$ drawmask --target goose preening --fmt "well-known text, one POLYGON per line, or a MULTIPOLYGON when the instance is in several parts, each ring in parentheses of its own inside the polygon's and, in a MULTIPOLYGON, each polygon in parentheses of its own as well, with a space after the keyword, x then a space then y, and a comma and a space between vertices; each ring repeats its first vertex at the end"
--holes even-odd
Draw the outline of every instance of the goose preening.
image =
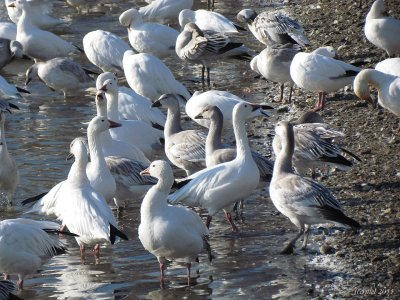
POLYGON ((210 127, 210 120, 206 119, 195 119, 195 116, 202 112, 204 108, 211 106, 217 106, 221 111, 223 115, 223 128, 232 128, 232 115, 233 109, 235 105, 242 102, 251 105, 255 108, 257 105, 257 108, 250 114, 249 119, 256 117, 256 116, 267 115, 267 113, 262 109, 274 109, 271 106, 263 104, 257 104, 248 102, 233 94, 226 91, 211 90, 204 92, 195 92, 192 97, 188 100, 185 107, 186 113, 191 119, 202 126, 206 127, 210 127))
POLYGON ((4 38, 0 38, 0 69, 1 69, 15 58, 27 58, 23 53, 23 49, 21 44, 17 41, 4 38))
POLYGON ((396 58, 389 58, 384 60, 380 62, 375 66, 375 70, 391 75, 400 77, 400 58, 398 57, 396 58))
POLYGON ((81 89, 85 89, 94 84, 94 79, 88 75, 94 73, 84 68, 79 64, 68 58, 57 57, 43 62, 39 61, 28 68, 26 72, 26 78, 25 85, 27 85, 34 79, 38 79, 46 84, 52 91, 62 91, 65 99, 68 95, 73 95, 79 93, 81 89))
MULTIPOLYGON (((144 153, 140 148, 135 145, 120 140, 112 136, 110 130, 107 130, 102 133, 101 138, 102 151, 106 157, 111 156, 115 156, 124 157, 135 160, 140 161, 144 163, 148 163, 150 162, 144 153)), ((100 116, 107 117, 107 101, 106 97, 103 92, 99 91, 96 95, 96 100, 97 115, 100 116)))
POLYGON ((178 96, 173 94, 164 94, 157 101, 153 103, 153 107, 162 107, 167 108, 167 120, 164 128, 165 150, 166 155, 171 162, 176 166, 186 171, 187 176, 191 175, 196 172, 206 167, 205 160, 205 146, 206 134, 204 131, 196 130, 183 130, 181 126, 181 116, 178 96))
POLYGON ((140 224, 138 230, 140 240, 144 248, 151 253, 156 256, 160 266, 160 282, 162 287, 164 287, 164 271, 167 259, 184 259, 187 269, 187 281, 189 287, 191 283, 190 269, 192 261, 198 261, 198 254, 205 248, 208 253, 208 257, 210 261, 212 260, 211 249, 208 240, 208 230, 200 217, 192 209, 181 206, 172 206, 167 204, 167 197, 170 191, 174 181, 173 171, 167 161, 158 160, 151 163, 149 167, 140 174, 150 175, 158 179, 158 183, 150 189, 143 200, 140 211, 140 224))
POLYGON ((11 109, 19 109, 16 105, 0 99, 0 194, 5 193, 8 204, 12 204, 14 194, 17 186, 19 182, 19 174, 15 159, 9 153, 6 141, 5 132, 5 117, 7 112, 11 113, 11 109))
POLYGON ((299 53, 300 49, 297 45, 291 44, 287 44, 281 45, 268 46, 251 60, 250 65, 252 70, 260 74, 266 79, 280 84, 280 97, 279 101, 283 101, 284 84, 288 83, 290 87, 290 91, 288 101, 290 104, 291 100, 292 92, 294 83, 290 75, 290 66, 295 55, 299 53))
POLYGON ((376 106, 376 102, 372 100, 370 93, 369 84, 376 88, 378 91, 378 97, 377 101, 380 105, 394 114, 398 117, 400 117, 400 77, 395 76, 388 74, 383 73, 379 71, 371 69, 365 69, 360 72, 354 80, 354 91, 356 95, 360 98, 369 102, 375 107, 376 106))
POLYGON ((177 22, 180 11, 184 9, 191 9, 193 5, 193 0, 153 0, 146 6, 140 8, 139 11, 144 21, 151 22, 155 22, 165 24, 177 22))
POLYGON ((119 21, 121 25, 128 28, 128 33, 129 41, 134 50, 140 53, 149 53, 161 58, 169 56, 175 56, 175 45, 179 32, 176 30, 170 27, 156 23, 151 23, 143 22, 141 14, 135 9, 130 9, 120 14, 119 21))
POLYGON ((213 215, 223 209, 227 218, 231 225, 233 231, 239 231, 231 217, 232 207, 234 203, 247 197, 257 188, 260 177, 258 168, 252 156, 248 141, 245 125, 245 121, 257 107, 255 107, 245 102, 237 104, 234 108, 233 113, 233 125, 236 142, 236 157, 231 161, 219 164, 213 167, 202 170, 188 177, 191 181, 171 195, 168 198, 171 203, 181 203, 206 209, 208 213, 207 222, 207 227, 209 226, 213 215))
MULTIPOLYGON (((205 146, 206 158, 206 164, 207 168, 235 159, 236 155, 236 149, 226 147, 222 142, 223 118, 221 110, 215 106, 208 106, 200 114, 195 117, 197 119, 206 119, 210 120, 209 132, 208 132, 205 146)), ((260 172, 260 178, 269 181, 272 175, 273 163, 270 159, 255 151, 251 151, 252 156, 260 172)))
POLYGON ((192 22, 196 24, 202 31, 206 30, 210 30, 219 32, 224 33, 237 33, 240 31, 245 31, 246 29, 231 21, 220 13, 213 12, 201 9, 194 11, 190 9, 183 9, 179 14, 179 25, 181 26, 182 30, 187 23, 192 22))
POLYGON ((245 22, 257 40, 266 45, 282 44, 282 45, 287 43, 298 44, 302 47, 308 46, 310 42, 304 34, 304 30, 299 22, 286 15, 282 12, 276 12, 272 11, 270 12, 265 11, 258 14, 252 9, 242 9, 237 15, 237 19, 242 22, 245 22))
POLYGON ((310 226, 315 224, 332 223, 338 223, 349 226, 354 230, 361 227, 359 223, 345 215, 340 204, 327 188, 312 180, 293 173, 292 168, 292 159, 295 149, 295 135, 292 124, 282 121, 277 124, 275 128, 276 134, 282 140, 282 146, 276 156, 272 179, 269 190, 271 199, 275 207, 293 223, 300 230, 298 235, 286 245, 282 252, 284 254, 292 254, 296 241, 304 234, 302 249, 306 249, 310 226))
POLYGON ((319 97, 314 109, 315 112, 324 108, 326 93, 334 92, 352 83, 355 77, 361 70, 360 68, 354 66, 327 56, 314 53, 310 53, 300 52, 295 55, 290 66, 290 74, 295 84, 305 90, 318 92, 319 97))
POLYGON ((122 61, 125 51, 132 49, 124 40, 115 34, 107 31, 101 30, 96 30, 88 33, 83 37, 83 48, 86 55, 90 62, 91 62, 98 67, 104 72, 116 72, 120 75, 123 75, 123 66, 122 61))
POLYGON ((60 224, 48 221, 37 221, 29 219, 19 218, 17 219, 8 219, 0 222, 0 269, 5 275, 5 279, 9 279, 9 275, 18 274, 18 288, 23 289, 24 280, 27 275, 36 273, 43 264, 53 256, 63 254, 67 252, 66 245, 59 240, 55 233, 59 233, 60 224))
POLYGON ((80 49, 76 46, 64 40, 58 36, 48 31, 43 30, 33 24, 32 21, 30 12, 31 8, 31 1, 23 0, 16 0, 16 1, 8 5, 8 7, 16 7, 22 10, 22 13, 17 25, 17 33, 16 40, 22 44, 25 54, 38 60, 46 61, 47 60, 58 57, 66 57, 68 54, 80 49))
POLYGON ((391 57, 397 54, 400 54, 400 39, 398 38, 400 35, 400 20, 394 18, 388 15, 386 9, 384 0, 376 0, 372 5, 366 17, 364 29, 365 36, 371 43, 380 48, 386 51, 389 57, 391 57))
MULTIPOLYGON (((156 149, 160 143, 160 141, 163 137, 163 132, 153 127, 147 123, 139 120, 125 120, 121 119, 118 109, 119 105, 119 90, 117 78, 114 74, 106 72, 98 76, 96 83, 97 90, 105 93, 107 100, 107 114, 108 118, 122 124, 122 127, 110 130, 112 137, 121 141, 123 141, 139 148, 148 158, 153 156, 156 149)), ((151 161, 139 159, 137 159, 148 163, 151 161)))
POLYGON ((154 101, 164 94, 171 93, 182 95, 187 101, 191 96, 187 89, 180 82, 176 80, 169 68, 159 59, 155 55, 144 53, 136 54, 131 50, 129 50, 124 53, 123 61, 123 65, 125 76, 130 87, 137 93, 154 101))
POLYGON ((103 196, 92 187, 89 181, 86 171, 88 160, 87 149, 85 143, 80 139, 75 139, 71 145, 71 156, 75 156, 75 161, 71 167, 67 179, 58 192, 59 196, 56 202, 56 208, 58 219, 73 233, 79 235, 75 238, 80 247, 81 259, 84 260, 85 256, 85 248, 89 245, 95 245, 94 248, 96 258, 100 257, 100 243, 107 243, 114 244, 118 238, 128 240, 127 236, 119 230, 113 213, 103 196))
POLYGON ((229 37, 219 32, 206 30, 202 31, 194 22, 190 22, 185 25, 183 30, 179 35, 176 41, 176 45, 175 49, 177 54, 182 60, 194 63, 202 64, 202 83, 204 86, 205 80, 205 71, 207 68, 207 83, 210 87, 210 64, 223 59, 234 59, 246 61, 250 61, 253 53, 251 49, 245 47, 242 43, 232 42, 229 37))

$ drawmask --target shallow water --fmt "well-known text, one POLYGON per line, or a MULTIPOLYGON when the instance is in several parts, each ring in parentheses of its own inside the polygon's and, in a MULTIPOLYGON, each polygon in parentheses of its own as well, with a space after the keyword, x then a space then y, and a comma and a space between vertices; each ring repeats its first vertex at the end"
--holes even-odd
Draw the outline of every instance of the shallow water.
MULTIPOLYGON (((129 241, 119 243, 112 247, 103 247, 100 261, 97 265, 89 250, 85 264, 80 264, 79 249, 74 239, 67 237, 61 237, 68 246, 69 253, 51 259, 38 274, 28 277, 25 282, 25 290, 17 292, 23 299, 137 299, 213 299, 283 298, 287 297, 308 298, 305 271, 306 256, 299 250, 292 256, 283 256, 278 254, 284 242, 294 234, 294 227, 283 216, 277 216, 265 188, 256 191, 246 202, 243 217, 239 222, 241 233, 232 234, 229 225, 221 213, 216 216, 211 227, 211 244, 215 258, 210 264, 203 253, 200 258, 201 264, 192 269, 193 284, 191 288, 186 288, 186 270, 183 264, 175 262, 168 266, 165 290, 160 289, 158 278, 159 270, 156 258, 144 250, 137 236, 140 202, 135 200, 119 219, 119 224, 129 237, 129 241)), ((26 209, 20 206, 21 200, 45 191, 66 178, 71 162, 65 162, 72 139, 85 133, 85 127, 82 123, 90 120, 95 113, 94 89, 75 97, 64 100, 61 94, 51 91, 39 82, 34 82, 27 87, 33 93, 21 100, 12 101, 22 109, 7 117, 6 133, 9 149, 17 162, 20 174, 20 182, 15 197, 15 207, 0 209, 0 219, 20 217, 26 209)), ((118 15, 131 6, 124 1, 113 1, 114 4, 96 8, 94 12, 84 16, 77 15, 76 11, 62 2, 57 2, 54 14, 71 20, 71 26, 56 30, 64 38, 82 46, 82 37, 91 30, 102 29, 126 36, 126 30, 118 25, 118 15)), ((263 91, 267 83, 255 79, 247 64, 240 62, 218 64, 210 73, 214 89, 227 90, 255 102, 269 101, 263 91)), ((200 77, 200 67, 184 64, 175 57, 166 61, 174 73, 192 92, 201 88, 200 77)), ((30 63, 17 61, 0 71, 8 80, 20 86, 24 86, 24 73, 30 63)), ((272 126, 264 120, 257 123, 259 128, 252 127, 251 134, 260 138, 251 140, 252 145, 264 153, 270 154, 265 145, 270 143, 265 129, 272 126)), ((217 1, 216 10, 234 19, 237 12, 255 1, 217 1)), ((243 41, 257 51, 263 49, 248 32, 234 38, 243 41)), ((73 57, 86 66, 90 65, 83 55, 73 57)), ((1 6, 0 18, 8 21, 5 8, 1 6)), ((195 8, 205 8, 205 2, 195 1, 195 8)), ((277 87, 270 84, 272 90, 277 92, 277 87)), ((27 217, 40 218, 39 216, 27 215, 27 217)))

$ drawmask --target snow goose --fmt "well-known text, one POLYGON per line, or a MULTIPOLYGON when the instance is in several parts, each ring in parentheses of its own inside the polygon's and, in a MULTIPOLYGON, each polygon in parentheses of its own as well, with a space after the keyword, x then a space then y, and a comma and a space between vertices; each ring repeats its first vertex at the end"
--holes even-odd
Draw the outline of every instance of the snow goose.
POLYGON ((378 90, 378 103, 383 107, 391 112, 400 118, 400 77, 395 76, 383 73, 379 71, 371 69, 365 69, 360 72, 356 77, 354 81, 354 91, 357 96, 362 99, 367 101, 374 106, 376 106, 370 95, 370 92, 368 84, 370 84, 378 90))
MULTIPOLYGON (((61 19, 55 18, 49 15, 51 13, 53 1, 45 0, 35 0, 33 1, 29 1, 30 5, 29 14, 32 21, 32 24, 38 27, 46 29, 51 29, 55 26, 60 25, 66 23, 65 21, 61 19)), ((16 0, 5 0, 5 5, 7 9, 8 14, 11 20, 16 24, 17 24, 22 14, 22 9, 18 7, 10 6, 16 0)))
MULTIPOLYGON (((102 149, 105 156, 118 156, 140 161, 144 163, 148 163, 150 162, 146 156, 140 148, 134 145, 117 139, 112 137, 110 130, 107 130, 102 133, 101 140, 102 149)), ((97 115, 100 116, 107 117, 107 101, 106 97, 103 92, 98 92, 96 95, 96 100, 97 115)))
POLYGON ((286 15, 282 12, 262 12, 258 14, 252 9, 243 9, 237 14, 237 18, 239 21, 247 23, 250 30, 256 38, 258 40, 265 45, 284 44, 289 43, 298 44, 302 47, 308 46, 310 42, 306 36, 305 37, 303 28, 299 22, 286 15))
POLYGON ((380 48, 386 51, 389 56, 390 57, 400 53, 400 39, 398 38, 400 35, 400 21, 392 17, 388 16, 386 9, 385 4, 383 0, 376 0, 372 5, 370 10, 367 15, 364 28, 364 32, 366 37, 371 43, 380 48))
POLYGON ((106 31, 100 30, 88 32, 83 38, 83 45, 84 51, 89 61, 101 69, 105 72, 116 72, 120 75, 123 75, 123 68, 122 61, 125 50, 129 50, 132 48, 125 41, 118 36, 112 33, 106 31))
POLYGON ((32 24, 31 16, 30 15, 31 5, 29 1, 25 0, 17 0, 13 3, 9 4, 9 6, 14 7, 21 8, 22 14, 17 25, 17 33, 16 40, 22 44, 25 54, 38 60, 45 61, 57 57, 65 57, 70 53, 80 49, 76 46, 64 40, 58 36, 48 31, 44 31, 32 24))
POLYGON ((266 79, 280 84, 280 101, 284 100, 283 99, 284 84, 289 82, 290 88, 289 98, 288 102, 291 103, 291 98, 293 86, 294 83, 290 75, 290 66, 294 56, 301 51, 299 47, 292 44, 287 44, 283 45, 279 45, 269 46, 252 59, 250 63, 251 69, 256 72, 262 75, 266 79))
POLYGON ((186 100, 190 98, 190 94, 186 88, 178 81, 176 79, 168 67, 159 59, 153 55, 144 53, 136 54, 131 50, 129 50, 124 53, 123 61, 123 65, 125 76, 130 87, 137 93, 154 101, 158 99, 162 94, 171 93, 182 95, 186 100))
POLYGON ((252 51, 241 43, 231 42, 229 37, 221 33, 214 31, 202 31, 194 22, 190 22, 185 25, 183 30, 179 35, 176 41, 176 45, 175 49, 177 54, 182 60, 194 63, 202 64, 202 80, 203 86, 205 81, 204 78, 205 69, 207 69, 207 83, 210 87, 210 63, 225 59, 236 59, 246 61, 250 61, 252 57, 252 51))
POLYGON ((13 282, 6 280, 0 280, 0 299, 5 299, 3 300, 12 299, 19 299, 14 295, 11 293, 15 290, 15 286, 13 282))
POLYGON ((4 38, 10 40, 16 40, 17 28, 16 24, 9 22, 0 22, 0 38, 4 38))
POLYGON ((22 88, 18 87, 15 86, 7 82, 7 81, 4 77, 0 75, 0 96, 5 97, 7 97, 17 99, 23 98, 22 97, 20 93, 25 93, 30 94, 30 92, 22 88))
MULTIPOLYGON (((222 144, 223 115, 220 109, 215 106, 211 106, 205 108, 200 114, 195 117, 197 119, 210 119, 210 124, 209 131, 207 135, 205 147, 206 157, 206 167, 209 168, 216 165, 233 160, 236 156, 236 149, 232 148, 229 148, 222 144)), ((251 151, 252 156, 259 170, 261 179, 270 180, 272 174, 273 162, 256 151, 251 151)))
POLYGON ((160 24, 143 22, 141 14, 135 9, 130 9, 120 14, 119 20, 121 25, 128 28, 128 35, 131 46, 139 53, 149 53, 161 58, 173 55, 175 55, 175 45, 179 32, 173 28, 160 24))
POLYGON ((290 74, 295 84, 301 88, 306 90, 318 92, 319 96, 318 100, 314 109, 316 111, 323 109, 326 95, 326 93, 334 92, 353 82, 354 78, 361 69, 359 68, 336 59, 319 54, 300 52, 295 55, 290 66, 290 74))
POLYGON ((140 8, 139 11, 142 16, 143 20, 149 22, 155 22, 165 24, 171 23, 175 23, 178 21, 178 17, 181 10, 186 9, 191 9, 193 5, 193 0, 154 0, 146 6, 140 8))
POLYGON ((64 95, 64 98, 79 93, 81 89, 87 88, 94 83, 94 79, 88 75, 94 73, 84 68, 79 64, 68 58, 57 57, 43 62, 39 61, 28 68, 26 72, 26 78, 25 85, 28 85, 33 79, 37 78, 46 84, 51 90, 62 91, 64 95))
POLYGON ((194 130, 187 130, 183 131, 181 125, 181 117, 178 96, 173 94, 164 94, 157 101, 153 103, 153 107, 162 107, 167 108, 167 118, 164 130, 165 144, 165 153, 169 160, 176 166, 186 171, 187 176, 191 175, 196 172, 206 167, 205 162, 205 146, 206 134, 204 131, 194 130))
POLYGON ((246 103, 239 103, 234 107, 233 114, 233 126, 235 135, 237 151, 237 155, 235 159, 198 172, 188 177, 191 181, 168 197, 171 203, 182 203, 191 206, 198 206, 206 209, 208 213, 207 222, 207 227, 209 226, 213 215, 223 209, 234 231, 238 230, 232 219, 231 213, 231 209, 234 203, 247 197, 257 188, 260 177, 258 168, 252 157, 248 141, 245 125, 245 121, 251 114, 253 110, 258 108, 246 103))
MULTIPOLYGON (((139 120, 145 122, 155 128, 159 129, 163 129, 165 124, 166 118, 165 114, 157 108, 151 107, 151 100, 138 94, 130 88, 122 86, 119 86, 118 91, 118 110, 120 119, 135 120, 139 120)), ((101 75, 104 81, 109 78, 114 81, 117 86, 117 78, 114 73, 107 72, 101 75)))
POLYGON ((253 111, 249 117, 249 119, 258 116, 267 114, 262 109, 273 109, 272 107, 267 105, 261 104, 256 104, 248 102, 235 95, 225 91, 212 90, 205 92, 195 92, 192 97, 188 100, 185 107, 186 113, 190 118, 200 125, 208 128, 210 124, 210 120, 206 119, 195 119, 195 115, 196 116, 203 111, 206 107, 213 106, 217 106, 221 111, 223 115, 223 128, 232 128, 232 114, 234 106, 239 103, 243 102, 253 106, 254 107, 258 106, 258 108, 253 111))
POLYGON ((117 237, 127 240, 127 236, 117 228, 117 223, 111 210, 103 196, 94 190, 90 183, 86 173, 88 158, 86 144, 78 138, 71 145, 71 155, 75 157, 75 161, 71 167, 65 184, 63 184, 56 202, 56 210, 58 213, 58 219, 73 233, 79 235, 75 238, 80 247, 82 261, 85 257, 85 246, 95 244, 94 249, 96 258, 99 258, 100 252, 100 248, 99 243, 109 243, 114 244, 117 237))
POLYGON ((208 257, 210 261, 212 260, 211 249, 208 240, 208 230, 199 216, 192 210, 188 208, 180 206, 172 206, 167 204, 167 197, 170 192, 174 179, 173 173, 169 164, 166 161, 158 160, 151 163, 148 169, 144 170, 141 174, 145 174, 150 175, 158 179, 158 183, 150 189, 143 200, 140 211, 140 224, 138 230, 139 238, 144 248, 151 253, 156 256, 160 266, 160 281, 162 288, 164 285, 164 271, 167 260, 178 259, 184 259, 187 269, 187 282, 190 287, 191 280, 190 273, 191 266, 191 262, 198 259, 198 254, 205 248, 208 253, 208 257))
POLYGON ((206 30, 210 30, 219 32, 224 33, 238 33, 240 29, 240 31, 245 31, 246 29, 231 21, 227 18, 221 14, 201 9, 195 11, 188 9, 183 9, 179 14, 179 23, 182 30, 187 23, 192 22, 196 24, 202 31, 206 30))
POLYGON ((5 195, 9 204, 12 204, 12 200, 17 186, 19 182, 19 174, 17 166, 15 161, 9 153, 6 141, 5 134, 5 116, 6 112, 11 112, 10 108, 14 108, 18 109, 18 107, 11 103, 7 102, 3 100, 0 100, 0 193, 5 193, 5 195))
POLYGON ((0 69, 2 68, 9 63, 15 58, 27 58, 23 53, 22 45, 17 41, 13 40, 5 39, 0 37, 0 69))
POLYGON ((345 215, 340 204, 327 188, 308 178, 302 177, 293 173, 292 168, 292 157, 294 153, 295 145, 295 134, 293 129, 293 125, 287 122, 279 122, 275 128, 276 133, 280 138, 282 142, 282 147, 276 156, 272 179, 269 190, 271 199, 275 207, 293 223, 298 227, 300 231, 298 235, 286 245, 282 252, 284 254, 291 254, 298 238, 304 234, 302 250, 306 248, 310 225, 325 223, 340 223, 351 227, 354 229, 360 228, 360 224, 354 220, 345 215))
MULTIPOLYGON (((96 82, 96 90, 105 92, 107 100, 107 114, 108 118, 116 121, 122 124, 122 127, 110 130, 112 137, 119 140, 126 142, 135 146, 142 150, 146 157, 152 157, 163 136, 163 132, 142 121, 136 120, 121 120, 118 110, 119 101, 118 90, 118 85, 116 75, 109 79, 109 73, 104 73, 99 75, 96 82)), ((151 161, 145 161, 149 163, 151 161)))
POLYGON ((67 250, 65 245, 52 233, 57 233, 59 228, 59 224, 47 221, 37 221, 29 219, 17 218, 19 219, 8 219, 0 222, 0 270, 5 273, 5 279, 8 279, 10 274, 17 274, 19 279, 18 282, 18 288, 23 289, 24 280, 27 275, 36 273, 39 269, 47 260, 56 255, 64 254, 67 250))
POLYGON ((400 58, 390 58, 380 62, 375 66, 375 70, 391 75, 400 77, 400 58))

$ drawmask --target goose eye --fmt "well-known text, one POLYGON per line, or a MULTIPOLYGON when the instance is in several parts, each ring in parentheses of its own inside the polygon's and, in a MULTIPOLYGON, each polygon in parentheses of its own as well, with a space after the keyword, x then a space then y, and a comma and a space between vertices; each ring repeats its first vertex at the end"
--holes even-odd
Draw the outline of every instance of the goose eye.
POLYGON ((153 163, 153 167, 155 167, 155 165, 153 163))
POLYGON ((100 120, 103 122, 104 122, 104 120, 100 120))
POLYGON ((247 107, 247 104, 243 105, 246 107, 247 107))

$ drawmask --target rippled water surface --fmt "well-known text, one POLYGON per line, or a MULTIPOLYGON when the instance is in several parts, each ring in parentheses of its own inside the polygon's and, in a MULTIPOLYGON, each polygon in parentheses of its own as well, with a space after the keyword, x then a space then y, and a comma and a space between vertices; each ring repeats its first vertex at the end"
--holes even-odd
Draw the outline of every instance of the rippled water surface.
MULTIPOLYGON (((243 217, 239 223, 241 233, 233 234, 222 213, 217 215, 211 227, 211 244, 215 258, 210 264, 203 253, 200 258, 201 264, 192 269, 193 287, 186 288, 186 270, 183 264, 175 261, 168 266, 166 289, 161 290, 158 282, 159 270, 156 258, 144 250, 137 236, 140 202, 133 200, 131 206, 119 217, 119 224, 130 238, 127 242, 121 242, 112 247, 103 247, 100 263, 96 265, 94 257, 88 252, 85 264, 80 264, 79 249, 74 239, 67 237, 62 238, 68 245, 69 253, 50 260, 39 273, 28 277, 25 283, 25 290, 18 292, 19 296, 25 299, 137 299, 216 299, 279 298, 293 296, 303 299, 306 290, 304 270, 306 256, 298 251, 296 255, 286 257, 278 254, 283 242, 294 234, 294 228, 281 216, 277 216, 264 185, 246 201, 243 217)), ((34 82, 28 87, 32 94, 14 103, 19 105, 21 110, 7 117, 6 132, 9 148, 19 167, 20 181, 15 197, 16 206, 12 208, 1 208, 0 219, 19 217, 26 209, 20 206, 21 200, 45 191, 66 178, 71 162, 64 161, 69 149, 69 144, 74 137, 85 134, 85 127, 82 123, 90 120, 95 115, 94 88, 77 97, 64 100, 61 94, 51 91, 40 82, 34 82)), ((87 32, 98 29, 108 30, 125 37, 127 31, 118 24, 118 14, 136 4, 131 1, 118 1, 96 8, 88 15, 77 15, 76 10, 60 1, 56 2, 54 14, 71 20, 71 25, 54 29, 64 38, 82 46, 82 38, 87 32)), ((268 101, 261 90, 267 84, 254 79, 254 74, 244 62, 222 63, 211 70, 211 79, 216 89, 227 90, 255 102, 268 101)), ((183 64, 177 57, 166 60, 176 75, 192 92, 201 88, 200 77, 200 67, 183 64)), ((254 9, 260 8, 259 2, 251 1, 226 1, 218 0, 215 9, 233 19, 238 11, 253 4, 254 9)), ((17 61, 0 71, 8 80, 20 86, 24 85, 24 74, 30 63, 17 61)), ((265 145, 270 143, 265 131, 270 125, 264 120, 251 128, 251 134, 261 138, 251 140, 253 146, 268 155, 265 145)), ((235 37, 258 51, 262 49, 248 32, 235 37)), ((73 57, 86 66, 91 66, 84 56, 73 57)), ((206 8, 206 3, 195 0, 195 8, 206 8)), ((0 17, 4 20, 9 20, 2 4, 0 17)), ((41 218, 30 215, 26 217, 41 218)))

